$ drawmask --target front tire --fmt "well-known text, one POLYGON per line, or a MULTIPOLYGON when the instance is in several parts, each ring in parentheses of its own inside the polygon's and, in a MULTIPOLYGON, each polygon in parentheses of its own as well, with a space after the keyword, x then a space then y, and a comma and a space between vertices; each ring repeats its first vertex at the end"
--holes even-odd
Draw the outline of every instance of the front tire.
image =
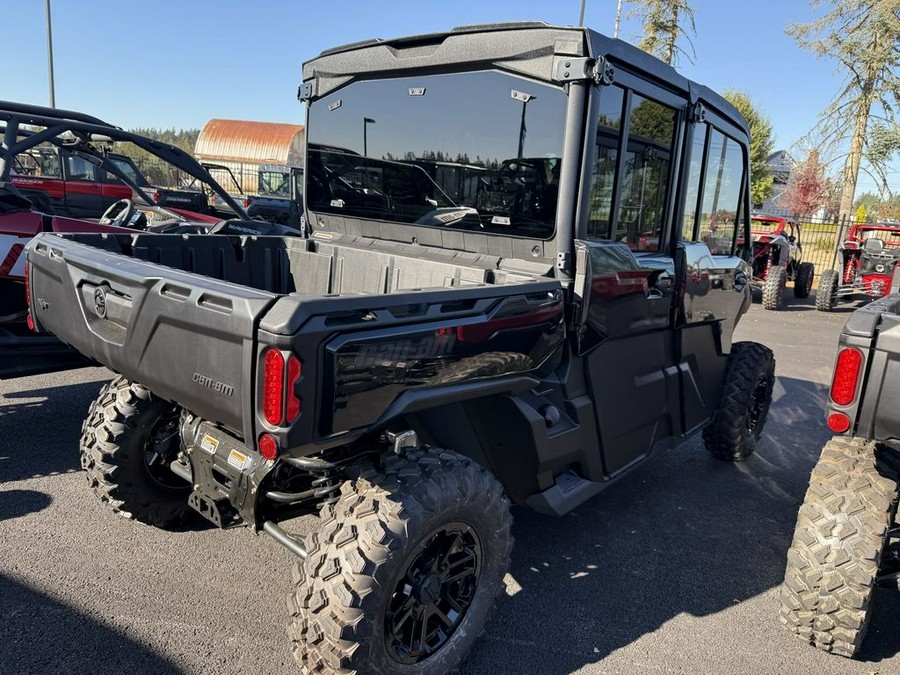
POLYGON ((816 295, 816 309, 820 311, 832 311, 837 301, 838 274, 834 269, 829 269, 822 273, 816 295))
POLYGON ((91 488, 101 501, 110 505, 115 512, 125 517, 166 529, 177 527, 186 520, 190 510, 187 502, 192 487, 169 470, 168 466, 180 449, 180 435, 178 429, 179 409, 171 403, 155 397, 149 390, 120 376, 103 387, 97 399, 92 403, 83 426, 80 446, 81 462, 91 488))
POLYGON ((710 423, 703 431, 703 437, 707 450, 718 459, 737 462, 744 460, 754 452, 764 426, 771 401, 775 378, 775 361, 772 351, 761 344, 750 342, 737 342, 732 347, 719 406, 710 423))
POLYGON ((886 544, 886 533, 895 521, 898 497, 897 476, 885 464, 882 453, 891 452, 875 442, 857 438, 835 437, 826 444, 812 473, 809 487, 799 513, 792 545, 788 552, 784 583, 781 588, 780 621, 799 636, 822 650, 849 657, 857 653, 865 636, 871 615, 872 597, 886 544))
POLYGON ((786 271, 784 267, 773 267, 769 269, 763 286, 762 303, 764 309, 771 310, 779 310, 783 307, 785 284, 786 286, 786 271))
POLYGON ((304 673, 334 673, 427 675, 451 672, 464 659, 485 625, 508 567, 512 544, 510 506, 499 483, 483 468, 455 452, 415 449, 404 457, 388 454, 381 469, 371 469, 355 480, 344 482, 338 502, 323 507, 321 529, 305 538, 309 556, 294 566, 294 591, 290 598, 291 619, 288 628, 295 657, 304 673))
POLYGON ((808 297, 811 291, 814 279, 814 264, 809 262, 803 262, 798 266, 794 281, 794 297, 800 299, 804 299, 808 297))

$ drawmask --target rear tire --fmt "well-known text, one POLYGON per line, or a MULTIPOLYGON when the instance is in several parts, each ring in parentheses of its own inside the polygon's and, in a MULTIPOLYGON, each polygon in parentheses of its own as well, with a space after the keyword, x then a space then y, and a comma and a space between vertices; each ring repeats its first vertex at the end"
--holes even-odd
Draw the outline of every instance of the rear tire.
POLYGON ((166 529, 177 527, 186 520, 190 512, 188 500, 192 487, 169 470, 168 466, 180 449, 180 435, 178 431, 179 409, 171 403, 155 397, 147 388, 118 376, 102 388, 97 399, 92 403, 82 430, 80 448, 82 469, 86 472, 89 485, 101 502, 109 504, 115 512, 125 517, 166 529))
POLYGON ((837 302, 838 274, 834 269, 829 269, 822 273, 816 295, 816 309, 820 311, 832 311, 837 302))
POLYGON ((426 675, 448 673, 458 666, 483 630, 508 567, 512 544, 510 506, 499 483, 486 470, 461 455, 446 451, 415 449, 403 457, 390 453, 381 469, 371 469, 355 480, 344 482, 338 502, 321 509, 321 529, 305 538, 308 557, 295 563, 294 590, 289 599, 291 619, 287 629, 302 673, 333 673, 426 675))
POLYGON ((882 453, 891 452, 875 442, 857 438, 835 437, 826 444, 812 473, 808 490, 800 510, 791 547, 788 552, 784 583, 781 588, 780 621, 803 639, 822 650, 849 657, 857 653, 864 639, 871 616, 872 598, 886 542, 886 534, 896 515, 898 495, 897 476, 881 460, 882 453))
POLYGON ((743 461, 754 452, 764 426, 771 401, 775 378, 775 361, 772 351, 761 344, 750 342, 739 342, 733 344, 727 367, 726 376, 719 407, 710 423, 703 431, 703 437, 707 450, 717 459, 736 462, 743 461))
POLYGON ((764 309, 771 310, 780 310, 783 304, 786 281, 786 272, 785 267, 771 267, 768 271, 763 287, 762 302, 764 309))
POLYGON ((814 279, 814 263, 804 262, 798 266, 794 281, 794 297, 800 299, 804 299, 808 297, 811 291, 814 279))

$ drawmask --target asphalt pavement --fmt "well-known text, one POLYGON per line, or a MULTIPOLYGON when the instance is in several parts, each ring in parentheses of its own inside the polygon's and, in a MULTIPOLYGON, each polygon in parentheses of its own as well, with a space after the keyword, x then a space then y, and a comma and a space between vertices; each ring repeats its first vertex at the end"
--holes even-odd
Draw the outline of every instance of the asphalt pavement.
MULTIPOLYGON (((724 464, 707 456, 699 437, 655 457, 572 514, 559 520, 516 509, 512 565, 497 613, 461 672, 468 675, 599 673, 769 674, 900 674, 900 592, 880 590, 870 632, 859 662, 823 654, 788 634, 777 621, 778 591, 796 516, 811 469, 828 434, 821 414, 838 334, 850 310, 816 313, 811 300, 791 300, 783 312, 768 312, 755 305, 740 324, 736 338, 764 342, 776 352, 778 381, 774 401, 758 453, 743 465, 724 464)), ((1 673, 162 673, 275 674, 296 672, 285 633, 291 556, 272 540, 243 529, 223 531, 201 525, 179 532, 165 532, 118 517, 94 499, 80 470, 77 444, 84 413, 109 373, 99 368, 0 382, 0 658, 1 673)), ((310 520, 296 523, 296 532, 313 526, 310 520)))

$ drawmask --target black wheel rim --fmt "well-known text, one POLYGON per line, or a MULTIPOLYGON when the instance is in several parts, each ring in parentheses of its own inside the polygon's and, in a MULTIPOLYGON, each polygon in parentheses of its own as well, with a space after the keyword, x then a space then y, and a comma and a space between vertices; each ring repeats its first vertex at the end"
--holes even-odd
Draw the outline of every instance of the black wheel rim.
POLYGON ((747 429, 748 433, 755 436, 758 432, 760 424, 766 409, 767 394, 769 385, 769 379, 767 375, 763 374, 758 379, 751 397, 747 418, 747 429))
POLYGON ((142 455, 143 460, 142 465, 146 475, 155 485, 163 489, 183 491, 190 488, 185 481, 174 474, 170 468, 171 462, 175 460, 181 448, 181 441, 178 426, 180 416, 177 408, 161 415, 151 427, 144 443, 142 455))
POLYGON ((428 658, 445 646, 462 622, 474 599, 480 575, 482 554, 480 541, 471 527, 461 523, 454 523, 439 530, 426 539, 418 548, 393 592, 385 619, 385 640, 388 651, 395 660, 404 664, 416 664, 428 658))

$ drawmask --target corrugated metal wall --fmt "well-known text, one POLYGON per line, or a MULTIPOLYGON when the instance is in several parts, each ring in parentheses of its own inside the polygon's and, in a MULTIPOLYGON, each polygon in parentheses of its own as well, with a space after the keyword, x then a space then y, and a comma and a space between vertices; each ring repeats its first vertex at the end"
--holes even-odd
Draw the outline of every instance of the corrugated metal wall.
POLYGON ((257 164, 272 163, 302 166, 303 161, 304 127, 300 125, 264 122, 217 119, 211 119, 202 130, 195 145, 195 155, 199 158, 209 161, 253 163, 257 164))
MULTIPOLYGON (((276 164, 294 166, 303 166, 305 137, 305 129, 303 125, 238 120, 212 119, 202 129, 195 146, 195 157, 202 162, 210 162, 228 166, 234 173, 246 193, 256 194, 256 169, 263 164, 276 164)), ((214 176, 231 193, 230 179, 213 171, 214 176)))

